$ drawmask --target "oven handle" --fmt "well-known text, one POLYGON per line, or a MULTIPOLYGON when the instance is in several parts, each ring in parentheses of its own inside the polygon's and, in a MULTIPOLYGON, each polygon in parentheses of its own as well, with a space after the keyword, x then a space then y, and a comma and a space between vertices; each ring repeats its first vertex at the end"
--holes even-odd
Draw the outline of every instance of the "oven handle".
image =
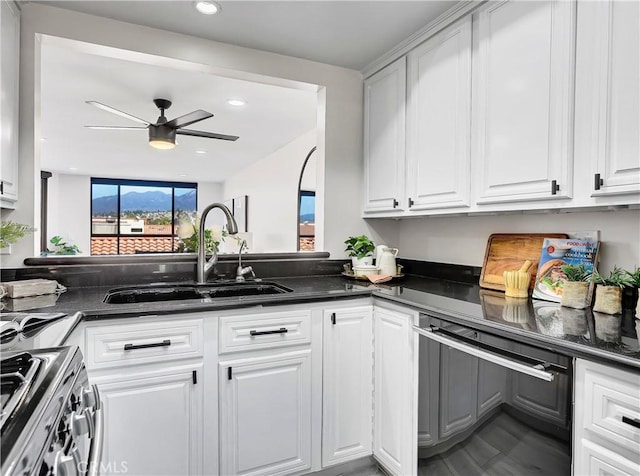
POLYGON ((554 374, 527 364, 522 363, 502 356, 458 341, 452 338, 446 337, 436 333, 431 329, 424 329, 414 325, 413 327, 414 331, 423 336, 447 346, 490 362, 518 372, 522 373, 550 382, 555 378, 554 374))
POLYGON ((104 433, 103 408, 100 406, 96 408, 94 415, 94 435, 89 453, 89 459, 86 476, 100 476, 100 468, 102 457, 103 441, 104 433))

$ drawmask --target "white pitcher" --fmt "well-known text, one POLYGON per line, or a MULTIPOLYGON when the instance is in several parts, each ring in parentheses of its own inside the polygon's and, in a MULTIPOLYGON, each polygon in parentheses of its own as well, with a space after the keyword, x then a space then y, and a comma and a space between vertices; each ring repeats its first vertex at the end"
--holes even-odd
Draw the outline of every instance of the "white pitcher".
POLYGON ((399 251, 397 248, 385 247, 382 251, 377 264, 380 274, 387 275, 396 276, 397 272, 396 261, 396 257, 399 251))
POLYGON ((375 265, 379 267, 380 263, 380 258, 384 249, 389 247, 385 244, 381 244, 376 246, 375 251, 375 265))

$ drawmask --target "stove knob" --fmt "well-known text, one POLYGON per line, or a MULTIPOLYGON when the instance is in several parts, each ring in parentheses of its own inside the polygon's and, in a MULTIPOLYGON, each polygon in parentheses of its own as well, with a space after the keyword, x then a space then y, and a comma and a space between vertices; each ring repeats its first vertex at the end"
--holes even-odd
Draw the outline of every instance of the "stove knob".
POLYGON ((80 463, 78 459, 77 451, 72 451, 70 455, 65 455, 61 449, 55 457, 53 475, 56 476, 76 476, 81 474, 80 467, 80 463))
POLYGON ((100 399, 98 389, 96 385, 93 385, 90 387, 82 390, 82 394, 81 399, 82 405, 86 408, 93 408, 98 409, 100 406, 100 399))
POLYGON ((89 438, 93 438, 94 430, 94 424, 93 415, 89 409, 85 409, 81 414, 72 413, 71 418, 71 424, 72 432, 74 436, 80 436, 88 433, 89 438))

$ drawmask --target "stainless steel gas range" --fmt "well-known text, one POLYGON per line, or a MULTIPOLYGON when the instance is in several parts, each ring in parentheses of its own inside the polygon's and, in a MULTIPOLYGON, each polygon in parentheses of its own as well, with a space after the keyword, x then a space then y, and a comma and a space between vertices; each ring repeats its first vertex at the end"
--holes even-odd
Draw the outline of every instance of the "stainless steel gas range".
POLYGON ((53 476, 79 476, 99 474, 101 454, 103 418, 100 399, 96 386, 90 387, 81 353, 77 347, 64 347, 18 352, 3 352, 0 363, 1 375, 0 452, 1 456, 0 471, 2 476, 26 475, 53 476))

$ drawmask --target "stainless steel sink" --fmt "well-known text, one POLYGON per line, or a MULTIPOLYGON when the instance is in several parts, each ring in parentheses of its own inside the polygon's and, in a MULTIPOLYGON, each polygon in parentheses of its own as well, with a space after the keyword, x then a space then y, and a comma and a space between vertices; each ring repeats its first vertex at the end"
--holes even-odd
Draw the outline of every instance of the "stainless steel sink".
POLYGON ((224 298, 269 295, 292 292, 292 290, 273 282, 225 282, 223 283, 189 284, 173 284, 147 285, 113 289, 108 291, 102 302, 113 304, 124 304, 183 300, 224 298))

